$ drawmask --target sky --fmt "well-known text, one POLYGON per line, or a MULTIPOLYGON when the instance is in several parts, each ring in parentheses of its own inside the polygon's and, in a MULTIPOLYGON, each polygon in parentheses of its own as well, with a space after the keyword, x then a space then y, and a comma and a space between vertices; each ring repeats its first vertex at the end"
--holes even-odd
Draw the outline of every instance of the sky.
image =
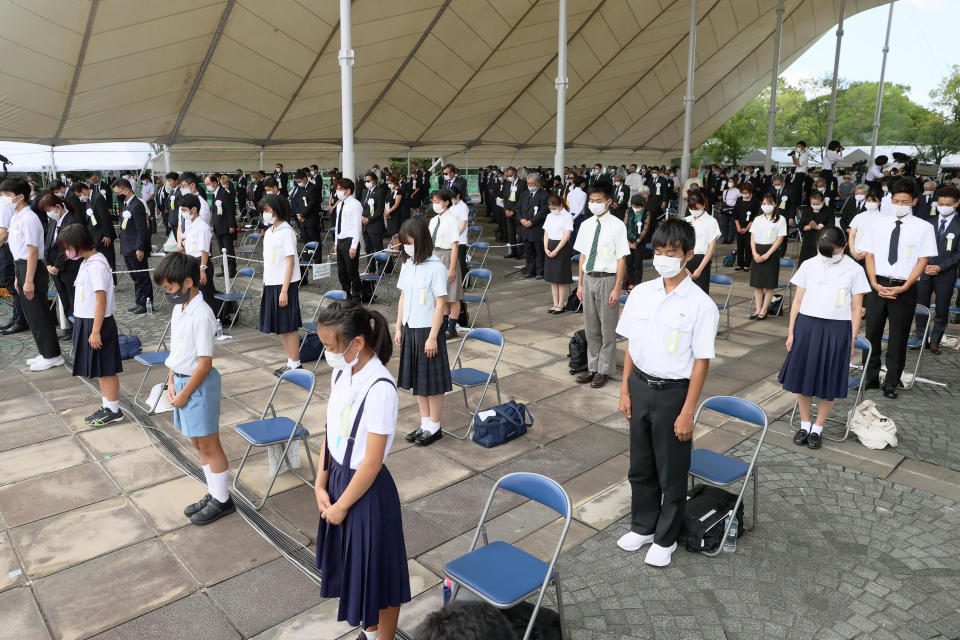
MULTIPOLYGON (((915 103, 930 107, 929 93, 948 72, 952 64, 960 63, 960 56, 956 55, 957 26, 960 22, 960 0, 899 0, 895 3, 885 79, 888 83, 905 84, 911 87, 910 97, 915 103)), ((885 32, 890 5, 885 5, 845 18, 839 70, 839 78, 854 81, 860 80, 879 81, 885 32)), ((801 79, 832 74, 836 42, 835 27, 829 30, 780 76, 794 84, 801 79)))

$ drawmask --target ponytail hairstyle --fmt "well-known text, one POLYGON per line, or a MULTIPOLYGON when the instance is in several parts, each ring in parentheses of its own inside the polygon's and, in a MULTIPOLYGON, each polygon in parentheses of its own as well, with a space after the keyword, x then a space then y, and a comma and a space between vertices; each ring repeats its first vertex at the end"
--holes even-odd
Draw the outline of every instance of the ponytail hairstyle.
POLYGON ((829 258, 833 258, 836 249, 842 250, 846 245, 846 237, 844 231, 837 226, 826 226, 817 233, 817 248, 820 255, 829 258))
POLYGON ((75 213, 75 207, 68 201, 62 198, 61 198, 51 191, 45 191, 39 200, 37 206, 41 214, 45 215, 45 211, 50 208, 60 207, 66 212, 75 213))
POLYGON ((341 339, 348 342, 359 336, 363 336, 366 342, 384 365, 387 363, 392 355, 393 345, 385 317, 377 311, 372 311, 353 300, 334 301, 334 303, 320 309, 316 318, 316 326, 334 328, 341 339))

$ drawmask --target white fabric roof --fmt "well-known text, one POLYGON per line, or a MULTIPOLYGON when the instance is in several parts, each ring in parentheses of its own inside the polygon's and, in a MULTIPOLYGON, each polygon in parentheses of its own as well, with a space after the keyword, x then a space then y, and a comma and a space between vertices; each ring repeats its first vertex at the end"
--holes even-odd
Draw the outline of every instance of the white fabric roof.
MULTIPOLYGON (((0 41, 0 138, 48 145, 121 140, 223 148, 225 144, 283 149, 295 144, 336 154, 340 143, 339 38, 338 3, 333 0, 145 0, 134 3, 118 0, 1 0, 5 36, 0 41)), ((471 147, 471 164, 517 155, 551 163, 554 137, 557 2, 553 0, 353 0, 355 138, 358 149, 395 150, 396 154, 439 155, 471 147)), ((681 144, 690 0, 569 0, 567 139, 571 160, 613 152, 654 159, 677 154, 681 144)), ((696 146, 769 83, 776 19, 775 0, 700 0, 692 143, 696 146)), ((786 0, 781 62, 784 69, 835 23, 841 0, 786 0)), ((885 0, 846 0, 846 16, 883 4, 885 0)))

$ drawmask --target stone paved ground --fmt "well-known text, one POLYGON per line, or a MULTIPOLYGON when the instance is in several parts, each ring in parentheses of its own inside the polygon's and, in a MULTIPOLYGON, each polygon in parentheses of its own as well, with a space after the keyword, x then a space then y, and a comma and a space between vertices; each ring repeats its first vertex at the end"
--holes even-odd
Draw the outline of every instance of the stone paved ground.
MULTIPOLYGON (((576 508, 565 548, 566 594, 573 638, 654 637, 658 638, 957 637, 957 506, 960 501, 955 390, 918 386, 893 403, 869 393, 900 426, 901 447, 881 452, 867 450, 853 440, 811 451, 791 445, 792 428, 783 421, 772 423, 762 457, 760 525, 734 555, 711 560, 682 552, 667 571, 648 571, 640 555, 625 555, 612 547, 628 508, 626 423, 617 412, 617 384, 594 390, 577 386, 567 372, 565 356, 569 336, 582 322, 580 315, 547 316, 547 285, 515 278, 515 266, 494 249, 490 261, 495 280, 491 298, 494 321, 507 342, 499 369, 504 397, 527 402, 537 422, 525 437, 492 450, 447 438, 424 450, 397 442, 387 462, 400 491, 415 601, 403 610, 401 625, 411 632, 426 613, 439 606, 442 565, 464 551, 493 480, 513 470, 539 471, 563 483, 576 508)), ((140 428, 128 423, 91 431, 80 420, 97 406, 97 396, 63 369, 36 374, 20 369, 33 350, 21 334, 0 340, 0 621, 0 640, 44 638, 354 638, 355 632, 335 620, 336 602, 319 600, 316 587, 235 514, 207 528, 188 527, 179 510, 203 490, 162 458, 140 428)), ((783 358, 784 318, 755 325, 746 321, 748 289, 738 273, 730 339, 719 341, 704 395, 734 394, 760 403, 772 420, 789 413, 794 401, 774 380, 783 358)), ((285 359, 277 341, 250 328, 259 301, 254 297, 232 339, 218 345, 215 362, 225 379, 220 432, 234 470, 244 446, 232 427, 259 414, 274 382, 272 370, 285 359)), ((505 497, 494 502, 490 535, 545 556, 560 529, 551 512, 528 502, 505 497)), ((313 544, 318 517, 311 490, 284 474, 262 514, 303 545, 313 544)), ((706 415, 694 434, 696 446, 738 453, 756 429, 706 415)), ((139 335, 149 350, 168 319, 168 307, 151 316, 131 316, 124 309, 130 283, 121 286, 119 320, 122 331, 139 335)), ((321 432, 329 377, 324 364, 305 424, 314 434, 321 432)), ((920 375, 955 381, 959 357, 953 352, 925 362, 920 375)), ((243 472, 248 492, 264 490, 268 463, 260 453, 243 472)), ((466 426, 468 418, 460 395, 446 398, 446 424, 466 426)), ((414 399, 402 393, 399 431, 405 432, 418 422, 414 399)), ((490 350, 468 345, 463 358, 468 366, 490 366, 490 350)), ((124 394, 134 393, 143 369, 128 361, 121 382, 124 394)), ((310 310, 335 279, 309 286, 302 294, 304 308, 310 310)), ((290 415, 304 396, 281 391, 277 410, 290 415)), ((166 433, 175 436, 168 413, 153 418, 166 433)))

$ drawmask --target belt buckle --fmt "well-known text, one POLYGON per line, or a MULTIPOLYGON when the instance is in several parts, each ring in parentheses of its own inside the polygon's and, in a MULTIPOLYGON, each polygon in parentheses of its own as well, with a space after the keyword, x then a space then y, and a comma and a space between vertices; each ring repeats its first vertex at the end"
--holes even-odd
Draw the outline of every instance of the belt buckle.
POLYGON ((648 378, 648 385, 652 388, 656 390, 662 390, 664 384, 662 380, 653 380, 648 378))

